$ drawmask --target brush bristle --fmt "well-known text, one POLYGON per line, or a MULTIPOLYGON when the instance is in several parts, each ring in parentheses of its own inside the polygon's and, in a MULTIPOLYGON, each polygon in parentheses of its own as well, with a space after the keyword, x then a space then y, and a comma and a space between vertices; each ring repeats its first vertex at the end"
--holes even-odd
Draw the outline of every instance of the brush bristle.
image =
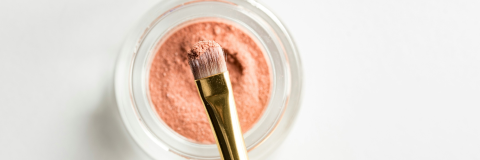
POLYGON ((192 49, 188 54, 188 61, 195 79, 196 80, 222 73, 227 71, 224 53, 222 49, 219 44, 213 41, 200 41, 195 44, 192 49))

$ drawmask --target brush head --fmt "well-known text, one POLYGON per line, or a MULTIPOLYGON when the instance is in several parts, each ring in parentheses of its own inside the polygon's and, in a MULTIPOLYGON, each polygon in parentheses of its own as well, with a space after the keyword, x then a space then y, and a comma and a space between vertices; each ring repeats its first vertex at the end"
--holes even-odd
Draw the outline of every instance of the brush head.
POLYGON ((196 43, 188 54, 188 62, 190 66, 195 79, 196 80, 211 76, 222 73, 227 71, 224 52, 220 45, 214 41, 200 41, 196 43))

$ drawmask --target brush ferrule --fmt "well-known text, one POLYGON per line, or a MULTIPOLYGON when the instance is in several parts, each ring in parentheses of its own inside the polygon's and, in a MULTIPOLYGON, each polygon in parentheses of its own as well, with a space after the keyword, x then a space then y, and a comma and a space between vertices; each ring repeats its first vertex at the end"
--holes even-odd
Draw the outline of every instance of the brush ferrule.
POLYGON ((211 127, 215 134, 214 134, 221 157, 225 160, 248 160, 247 151, 244 142, 242 133, 238 119, 234 98, 228 72, 229 71, 196 80, 196 85, 210 121, 211 127))

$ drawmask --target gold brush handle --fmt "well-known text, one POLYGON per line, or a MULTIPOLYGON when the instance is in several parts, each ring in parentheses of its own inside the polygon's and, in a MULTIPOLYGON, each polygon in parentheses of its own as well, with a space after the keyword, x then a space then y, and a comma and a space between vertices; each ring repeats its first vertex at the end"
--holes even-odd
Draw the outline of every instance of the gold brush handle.
POLYGON ((216 75, 196 80, 198 90, 210 121, 211 127, 214 132, 215 137, 220 154, 223 160, 248 160, 248 156, 238 118, 231 85, 228 72, 224 72, 216 75))

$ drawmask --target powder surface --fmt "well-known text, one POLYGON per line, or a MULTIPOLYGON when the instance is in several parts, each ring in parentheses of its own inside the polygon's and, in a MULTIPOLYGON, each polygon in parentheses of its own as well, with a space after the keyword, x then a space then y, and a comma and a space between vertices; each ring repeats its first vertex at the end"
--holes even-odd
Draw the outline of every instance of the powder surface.
POLYGON ((199 41, 212 40, 220 44, 227 56, 227 66, 230 76, 240 124, 243 132, 248 131, 261 117, 267 105, 271 92, 271 83, 269 66, 262 51, 249 35, 242 30, 233 25, 227 23, 215 21, 205 21, 203 22, 196 22, 185 26, 173 32, 166 40, 161 43, 153 60, 150 71, 149 84, 149 88, 151 100, 160 118, 173 130, 186 138, 198 143, 210 144, 215 142, 205 110, 199 96, 194 79, 187 61, 187 54, 195 43, 199 41))

